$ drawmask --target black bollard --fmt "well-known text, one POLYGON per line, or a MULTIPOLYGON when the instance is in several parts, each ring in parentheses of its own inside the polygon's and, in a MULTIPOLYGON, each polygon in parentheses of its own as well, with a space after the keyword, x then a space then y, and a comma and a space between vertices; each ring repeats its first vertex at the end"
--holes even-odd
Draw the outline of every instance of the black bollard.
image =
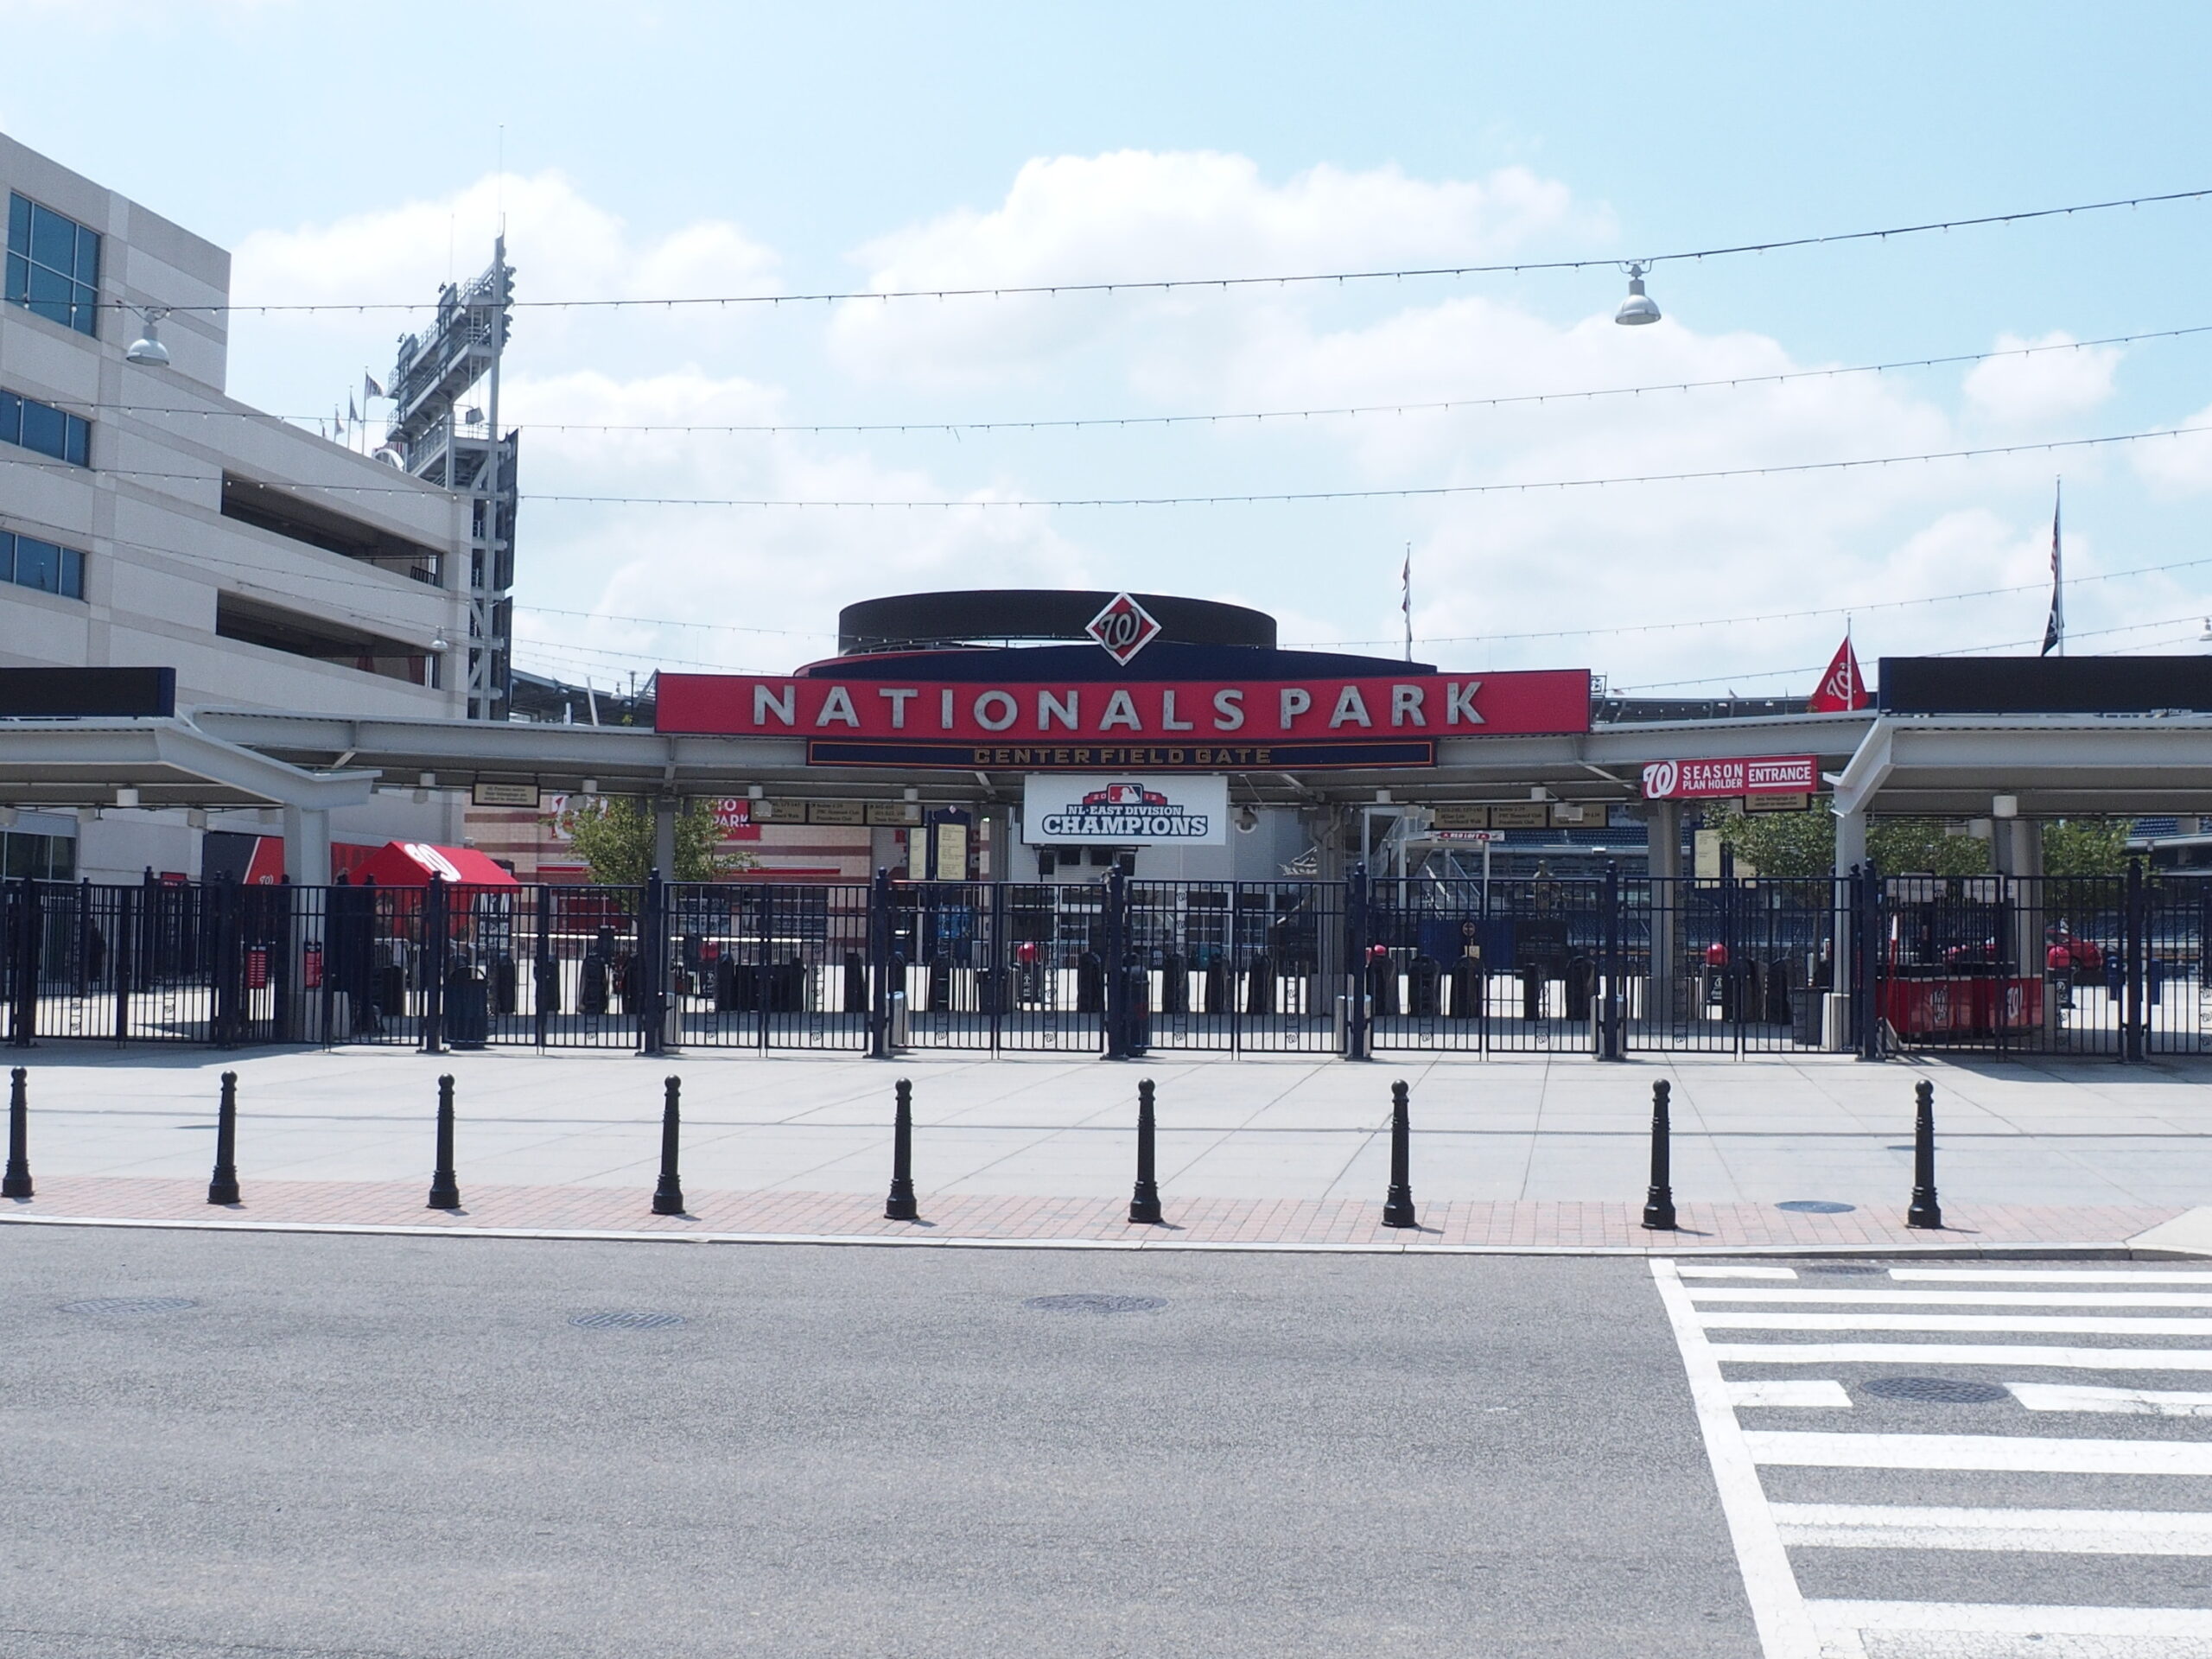
POLYGON ((34 1186, 28 1160, 27 1071, 22 1067, 12 1069, 9 1128, 9 1152, 3 1180, 0 1179, 0 1199, 29 1199, 34 1197, 34 1186))
POLYGON ((434 1175, 426 1207, 437 1210, 458 1211, 461 1206, 454 1166, 454 1077, 448 1073, 439 1077, 434 1175))
POLYGON ((1939 1230, 1944 1226, 1936 1185, 1932 1082, 1923 1081, 1916 1085, 1916 1110, 1914 1151, 1914 1185, 1906 1222, 1908 1228, 1939 1230))
POLYGON ((1650 1154, 1650 1175, 1642 1224, 1646 1229, 1672 1230, 1677 1228, 1676 1214, 1671 1189, 1670 1155, 1669 1082, 1662 1079, 1654 1083, 1650 1154))
POLYGON ((237 1103, 237 1073, 227 1071, 221 1074, 221 1093, 219 1112, 215 1161, 208 1192, 208 1203, 216 1205, 235 1205, 241 1202, 235 1161, 237 1103))
POLYGON ((1139 1083, 1136 1179, 1128 1216, 1132 1224, 1161 1224, 1163 1220, 1160 1199, 1155 1175, 1154 1144, 1155 1130, 1154 1081, 1146 1078, 1139 1083))
POLYGON ((1402 1080, 1392 1084, 1391 1160, 1390 1184, 1383 1211, 1382 1225, 1395 1229, 1414 1229, 1419 1224, 1409 1181, 1409 1113, 1408 1084, 1402 1080))
POLYGON ((902 1078, 896 1081, 893 1175, 885 1211, 886 1219, 911 1222, 918 1219, 918 1205, 912 1174, 912 1149, 911 1081, 902 1078))
POLYGON ((652 1204, 652 1214, 666 1216, 683 1215, 685 1207, 678 1173, 680 1122, 680 1078, 672 1075, 665 1079, 660 1176, 652 1204))

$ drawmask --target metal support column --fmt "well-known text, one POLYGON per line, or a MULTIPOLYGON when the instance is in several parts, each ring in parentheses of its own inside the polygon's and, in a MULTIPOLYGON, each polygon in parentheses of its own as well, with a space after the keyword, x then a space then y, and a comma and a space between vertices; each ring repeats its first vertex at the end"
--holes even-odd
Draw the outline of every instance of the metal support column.
POLYGON ((1344 882, 1345 936, 1345 993, 1348 996, 1345 1058, 1361 1060, 1370 1058, 1370 1048, 1371 1007, 1367 990, 1367 959, 1370 923, 1370 878, 1363 861, 1354 865, 1344 882))
POLYGON ((1622 1031, 1623 1003, 1621 978, 1622 930, 1620 872, 1617 861, 1608 861, 1605 875, 1602 958, 1600 964, 1603 994, 1600 1006, 1599 1058, 1616 1062, 1623 1058, 1622 1031))
POLYGON ((448 902, 444 877, 434 874, 423 891, 421 936, 416 958, 423 1011, 421 1052, 429 1055, 443 1052, 443 993, 448 938, 448 902))
POLYGON ((2124 958, 2123 1061, 2140 1064, 2145 1058, 2146 895, 2142 861, 2139 857, 2129 861, 2125 885, 2124 958))
POLYGON ((1129 1028, 1129 981, 1126 959, 1128 953, 1128 897, 1127 879, 1118 866, 1109 871, 1105 882, 1105 995, 1106 1050, 1109 1058, 1130 1058, 1129 1028))
POLYGON ((1678 916, 1681 874, 1681 803, 1675 800, 1658 800, 1647 804, 1647 865, 1650 879, 1649 964, 1643 1020, 1662 1031, 1671 1028, 1676 1017, 1675 1002, 1679 969, 1678 916))
POLYGON ((639 922, 632 1000, 633 1008, 639 1023, 639 1054, 658 1057, 665 1052, 664 988, 667 977, 666 889, 660 868, 653 868, 647 875, 639 922))
POLYGON ((1878 1062, 1883 1057, 1879 990, 1884 940, 1882 891, 1878 873, 1870 860, 1858 868, 1853 884, 1857 934, 1855 1001, 1859 1059, 1878 1062))
POLYGON ((874 1058, 890 1058, 889 1037, 893 943, 891 876, 887 868, 878 868, 871 884, 868 936, 868 962, 870 987, 869 1027, 869 1052, 874 1058))

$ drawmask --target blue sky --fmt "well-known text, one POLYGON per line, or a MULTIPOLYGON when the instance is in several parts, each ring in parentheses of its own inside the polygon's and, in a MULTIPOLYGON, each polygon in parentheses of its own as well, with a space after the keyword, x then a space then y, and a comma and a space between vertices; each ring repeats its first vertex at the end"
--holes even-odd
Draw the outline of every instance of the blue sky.
MULTIPOLYGON (((241 299, 411 299, 481 264, 497 205, 531 299, 1260 271, 1515 257, 1600 257, 2212 186, 2198 111, 2212 16, 2203 6, 325 6, 284 1, 0 0, 15 62, 44 67, 0 83, 0 128, 234 250, 241 299), (487 69, 472 88, 461 32, 475 25, 487 69)), ((1263 605, 1299 639, 1378 639, 1395 629, 1398 559, 1413 543, 1422 653, 1456 666, 1590 665, 1623 684, 1801 690, 1841 630, 1838 616, 1536 640, 1485 637, 1853 606, 1862 654, 2001 645, 2041 631, 2040 594, 1874 611, 1878 602, 2035 582, 2046 556, 2051 475, 2067 474, 2069 568, 2083 575, 2206 557, 2212 436, 2120 448, 1803 478, 1331 505, 849 512, 526 506, 521 550, 524 662, 602 680, 664 659, 774 670, 821 652, 837 604, 875 591, 1030 582, 1204 592, 1263 605)), ((1613 328, 1614 271, 1232 295, 802 308, 744 315, 524 316, 506 411, 516 421, 972 420, 1385 403, 1788 371, 2212 323, 2201 289, 2210 202, 1675 267, 1654 274, 1657 328, 1613 328)), ((751 437, 526 432, 524 491, 857 499, 1114 495, 1491 482, 1826 460, 2212 423, 2212 336, 1904 373, 1486 413, 1072 434, 751 437)), ((341 315, 238 325, 232 390, 266 408, 314 413, 391 359, 390 321, 341 315)), ((2193 648, 2212 565, 2082 586, 2069 603, 2079 648, 2193 648)))

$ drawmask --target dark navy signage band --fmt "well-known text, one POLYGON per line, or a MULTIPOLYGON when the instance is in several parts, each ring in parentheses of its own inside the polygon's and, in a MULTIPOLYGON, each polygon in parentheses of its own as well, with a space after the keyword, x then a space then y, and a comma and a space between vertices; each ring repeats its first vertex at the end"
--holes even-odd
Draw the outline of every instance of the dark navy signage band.
POLYGON ((1146 771, 1302 770, 1434 766, 1437 762, 1434 741, 1318 741, 1230 746, 1223 744, 1175 745, 988 746, 966 743, 891 742, 814 740, 808 745, 808 764, 815 766, 940 767, 963 770, 1093 771, 1122 768, 1146 771))

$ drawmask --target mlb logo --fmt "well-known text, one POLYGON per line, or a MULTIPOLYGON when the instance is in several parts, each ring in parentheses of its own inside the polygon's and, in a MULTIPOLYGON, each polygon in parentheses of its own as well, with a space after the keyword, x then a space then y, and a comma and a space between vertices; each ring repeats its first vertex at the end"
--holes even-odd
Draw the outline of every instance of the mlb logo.
POLYGON ((1147 790, 1136 783, 1116 783, 1103 789, 1085 793, 1080 804, 1084 806, 1135 807, 1167 804, 1167 798, 1164 794, 1147 790))
POLYGON ((1086 631, 1119 664, 1124 666, 1162 630, 1160 625, 1127 593, 1117 594, 1087 626, 1086 631))

